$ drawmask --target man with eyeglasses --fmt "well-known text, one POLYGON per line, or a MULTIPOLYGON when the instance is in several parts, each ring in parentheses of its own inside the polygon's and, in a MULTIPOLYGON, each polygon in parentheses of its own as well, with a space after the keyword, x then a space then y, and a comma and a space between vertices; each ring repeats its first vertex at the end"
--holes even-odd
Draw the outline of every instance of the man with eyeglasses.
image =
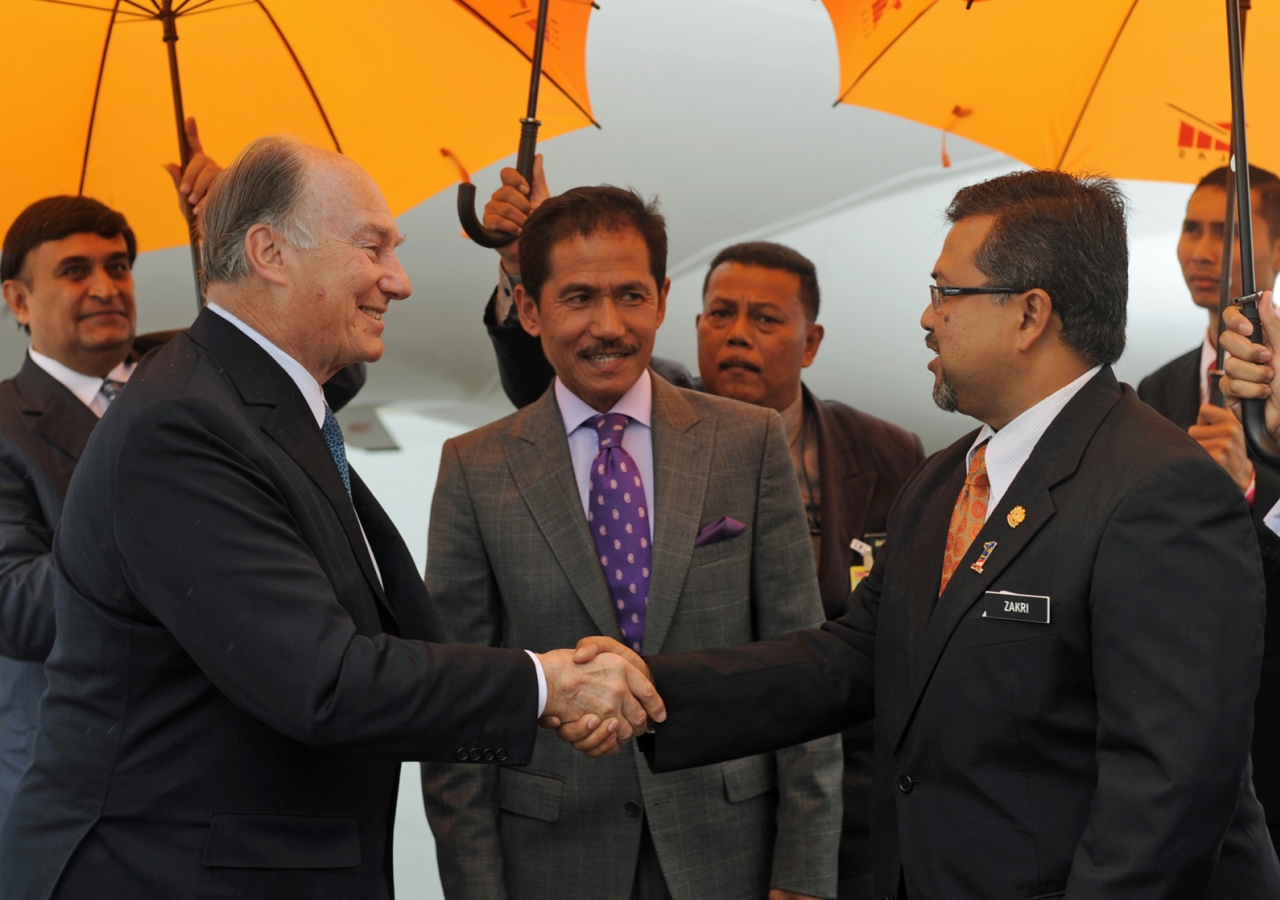
MULTIPOLYGON (((922 315, 937 405, 978 419, 980 427, 930 458, 904 486, 889 520, 887 544, 842 619, 770 642, 644 659, 669 716, 640 746, 658 773, 708 763, 816 737, 874 716, 877 731, 871 826, 876 896, 932 900, 963 898, 1274 898, 1280 895, 1280 870, 1248 772, 1253 695, 1259 680, 1265 600, 1256 540, 1242 493, 1190 437, 1146 406, 1110 369, 1123 350, 1128 277, 1125 201, 1114 181, 1027 170, 961 189, 946 212, 952 226, 934 270, 931 298, 922 315)), ((581 725, 561 725, 561 737, 590 752, 596 739, 581 725)), ((601 649, 626 650, 598 636, 579 644, 579 660, 601 649)))

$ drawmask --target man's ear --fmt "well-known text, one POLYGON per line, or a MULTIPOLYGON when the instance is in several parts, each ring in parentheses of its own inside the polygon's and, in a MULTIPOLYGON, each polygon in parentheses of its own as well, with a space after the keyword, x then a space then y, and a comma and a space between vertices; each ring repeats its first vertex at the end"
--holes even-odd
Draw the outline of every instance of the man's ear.
POLYGON ((1043 289, 1036 288, 1010 298, 1009 303, 1017 303, 1020 307, 1021 320, 1018 329, 1017 350, 1025 352, 1046 336, 1060 330, 1060 322, 1055 323, 1053 300, 1043 289))
POLYGON ((660 327, 664 321, 667 304, 667 300, 671 285, 671 279, 666 276, 659 292, 657 300, 657 318, 656 327, 660 327))
POLYGON ((811 323, 806 326, 805 349, 802 361, 802 367, 806 368, 812 365, 825 334, 825 329, 821 324, 811 323))
POLYGON ((273 228, 266 224, 260 223, 251 227, 245 236, 245 250, 248 263, 253 272, 269 283, 284 286, 289 281, 285 268, 285 249, 283 237, 273 228))
POLYGON ((22 326, 28 326, 30 321, 30 308, 28 303, 30 291, 20 278, 3 281, 0 285, 6 303, 11 310, 17 323, 22 326))
POLYGON ((537 303, 525 289, 522 283, 515 286, 513 297, 522 327, 530 336, 540 337, 540 322, 539 315, 540 311, 537 303))

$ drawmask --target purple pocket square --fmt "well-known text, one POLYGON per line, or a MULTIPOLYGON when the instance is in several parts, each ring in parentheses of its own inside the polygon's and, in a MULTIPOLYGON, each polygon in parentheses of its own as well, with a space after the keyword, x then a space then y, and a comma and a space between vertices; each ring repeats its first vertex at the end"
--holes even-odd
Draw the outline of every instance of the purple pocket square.
POLYGON ((704 527, 700 532, 695 541, 694 548, 713 544, 733 538, 745 531, 746 527, 742 522, 727 516, 722 516, 704 527))

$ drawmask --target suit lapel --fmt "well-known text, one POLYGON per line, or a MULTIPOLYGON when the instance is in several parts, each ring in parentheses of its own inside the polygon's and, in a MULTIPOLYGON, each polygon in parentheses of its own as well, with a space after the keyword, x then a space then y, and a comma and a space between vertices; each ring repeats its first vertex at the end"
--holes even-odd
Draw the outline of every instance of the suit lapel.
POLYGON ((1079 391, 1046 430, 961 561, 931 615, 919 615, 938 590, 946 531, 963 476, 964 458, 972 438, 958 444, 952 476, 929 500, 915 546, 905 558, 913 563, 934 560, 928 567, 938 575, 925 586, 917 579, 911 582, 909 687, 905 702, 893 712, 899 717, 889 725, 895 750, 954 630, 976 603, 1057 512, 1050 491, 1054 486, 1073 475, 1090 441, 1105 417, 1120 398, 1120 388, 1110 368, 1106 367, 1079 391), (990 540, 996 543, 979 573, 971 569, 990 540), (1016 526, 1010 524, 1008 514, 1019 505, 1025 510, 1025 518, 1016 526))
POLYGON ((1184 430, 1189 429, 1199 419, 1200 399, 1200 357, 1202 349, 1198 348, 1178 359, 1179 365, 1166 384, 1166 401, 1170 419, 1184 430))
POLYGON ((347 493, 332 456, 309 407, 292 379, 267 353, 233 325, 206 309, 201 312, 189 333, 191 338, 204 347, 220 362, 246 404, 275 407, 263 419, 261 427, 308 476, 330 503, 366 579, 385 615, 396 621, 369 553, 352 500, 347 493), (234 360, 236 365, 227 365, 228 360, 234 360))
POLYGON ((850 540, 864 536, 866 517, 878 478, 875 471, 861 471, 851 442, 843 438, 823 404, 817 401, 806 387, 802 386, 806 408, 812 410, 816 427, 819 456, 822 527, 818 568, 825 601, 829 593, 846 594, 849 588, 847 567, 851 558, 850 540))
POLYGON ((602 634, 617 638, 619 628, 592 537, 588 529, 579 491, 575 478, 562 416, 552 388, 514 420, 512 432, 503 438, 503 448, 512 477, 526 505, 579 599, 602 634))
POLYGON ((714 421, 703 422, 678 390, 655 376, 652 429, 654 469, 653 505, 655 520, 649 602, 646 617, 644 649, 647 654, 659 653, 672 620, 688 571, 708 487, 712 452, 716 431, 714 421))
POLYGON ((38 366, 27 356, 23 366, 15 380, 15 385, 21 398, 23 413, 35 417, 34 427, 47 440, 73 461, 78 461, 98 420, 97 416, 67 388, 38 366))

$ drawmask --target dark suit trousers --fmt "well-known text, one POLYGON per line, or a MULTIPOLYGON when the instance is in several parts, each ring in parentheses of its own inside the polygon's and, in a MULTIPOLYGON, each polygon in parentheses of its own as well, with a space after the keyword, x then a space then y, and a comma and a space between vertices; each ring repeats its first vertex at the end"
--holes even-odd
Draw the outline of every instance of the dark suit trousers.
POLYGON ((673 900, 666 883, 646 819, 642 827, 642 834, 632 893, 632 900, 673 900))

